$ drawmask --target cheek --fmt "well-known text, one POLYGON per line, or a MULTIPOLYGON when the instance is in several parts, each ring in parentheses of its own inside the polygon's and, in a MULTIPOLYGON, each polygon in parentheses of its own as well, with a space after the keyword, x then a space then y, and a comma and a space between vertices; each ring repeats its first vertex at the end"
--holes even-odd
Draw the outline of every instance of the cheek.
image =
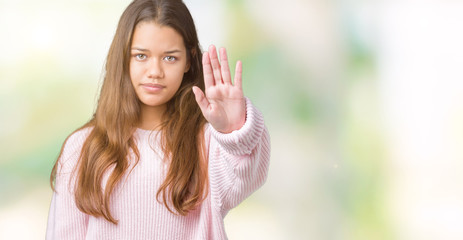
POLYGON ((139 65, 141 64, 131 63, 130 62, 129 71, 130 77, 132 81, 133 82, 138 80, 143 74, 143 70, 142 66, 139 65))
POLYGON ((184 73, 183 71, 177 71, 174 80, 175 78, 175 82, 174 84, 176 85, 177 89, 179 88, 182 83, 183 79, 184 73))
POLYGON ((185 73, 185 65, 182 64, 181 66, 180 64, 174 67, 170 70, 171 74, 172 77, 178 81, 180 81, 181 82, 185 73))

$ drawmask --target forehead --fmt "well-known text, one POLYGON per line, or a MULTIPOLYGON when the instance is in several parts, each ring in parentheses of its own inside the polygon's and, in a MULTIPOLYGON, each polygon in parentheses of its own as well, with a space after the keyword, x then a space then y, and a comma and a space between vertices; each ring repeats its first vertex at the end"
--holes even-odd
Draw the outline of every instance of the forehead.
POLYGON ((132 41, 132 47, 139 47, 153 51, 162 51, 174 49, 183 50, 185 49, 184 42, 182 36, 175 30, 172 27, 159 25, 153 21, 146 22, 141 22, 137 24, 134 30, 132 41))

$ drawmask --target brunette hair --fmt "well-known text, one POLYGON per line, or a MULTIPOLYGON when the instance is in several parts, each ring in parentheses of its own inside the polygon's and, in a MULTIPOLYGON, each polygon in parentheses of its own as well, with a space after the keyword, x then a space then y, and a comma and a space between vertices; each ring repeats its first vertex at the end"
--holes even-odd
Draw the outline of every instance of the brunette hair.
MULTIPOLYGON (((109 206, 111 193, 128 170, 130 155, 134 156, 137 164, 140 156, 133 135, 140 117, 140 102, 131 83, 129 71, 130 53, 134 29, 141 22, 154 22, 159 25, 171 27, 182 36, 187 52, 187 57, 190 67, 184 75, 181 85, 171 100, 167 102, 167 109, 163 116, 163 123, 161 127, 161 144, 169 164, 167 175, 156 195, 158 199, 162 194, 162 200, 169 211, 173 212, 168 203, 170 202, 178 214, 185 215, 203 201, 208 193, 207 159, 204 150, 203 132, 205 120, 195 100, 192 87, 197 86, 204 91, 203 71, 201 61, 201 51, 193 19, 184 3, 180 0, 134 0, 122 14, 105 63, 105 74, 96 110, 91 120, 76 131, 88 127, 92 128, 82 147, 78 164, 75 169, 75 198, 77 207, 83 212, 96 217, 103 217, 116 225, 118 221, 112 217, 109 206), (103 193, 102 180, 104 173, 112 168, 103 193)), ((50 179, 53 190, 59 162, 64 147, 64 143, 60 155, 53 168, 50 179)))

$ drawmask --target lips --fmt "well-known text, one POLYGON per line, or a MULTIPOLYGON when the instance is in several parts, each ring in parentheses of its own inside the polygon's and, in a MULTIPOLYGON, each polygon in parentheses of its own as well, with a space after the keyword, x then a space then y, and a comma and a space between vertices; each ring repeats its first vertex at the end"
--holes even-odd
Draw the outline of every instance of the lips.
POLYGON ((157 92, 161 91, 166 87, 164 86, 159 84, 149 83, 143 83, 145 84, 141 84, 142 88, 149 92, 157 92))

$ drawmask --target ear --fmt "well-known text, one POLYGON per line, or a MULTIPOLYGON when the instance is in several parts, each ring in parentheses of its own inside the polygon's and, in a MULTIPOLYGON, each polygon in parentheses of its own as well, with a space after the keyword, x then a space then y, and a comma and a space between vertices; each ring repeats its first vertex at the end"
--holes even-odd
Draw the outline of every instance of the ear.
POLYGON ((190 61, 188 58, 185 68, 184 73, 188 72, 190 68, 190 64, 191 66, 190 61))
POLYGON ((196 51, 197 50, 193 49, 190 51, 190 55, 188 59, 187 58, 187 63, 185 69, 184 73, 185 71, 185 73, 189 71, 191 64, 191 59, 193 59, 196 55, 196 51))

